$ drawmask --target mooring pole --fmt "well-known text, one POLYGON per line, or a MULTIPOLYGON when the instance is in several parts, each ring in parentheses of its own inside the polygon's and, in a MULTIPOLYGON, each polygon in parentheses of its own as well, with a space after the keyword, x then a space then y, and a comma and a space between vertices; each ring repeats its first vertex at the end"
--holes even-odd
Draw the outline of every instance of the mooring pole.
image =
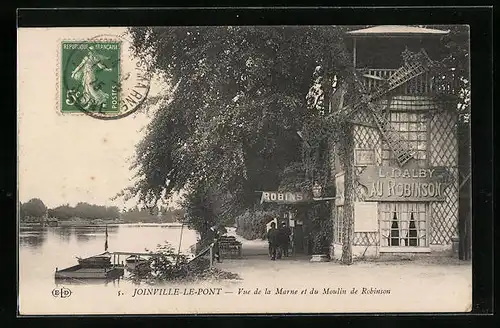
POLYGON ((184 222, 182 222, 181 229, 179 245, 178 250, 176 262, 176 266, 178 263, 178 262, 180 254, 181 249, 182 241, 183 232, 184 222))
POLYGON ((210 268, 212 268, 213 264, 213 244, 210 244, 210 262, 209 262, 210 264, 210 268))
POLYGON ((105 230, 105 243, 104 247, 106 253, 108 249, 108 228, 106 223, 105 230))

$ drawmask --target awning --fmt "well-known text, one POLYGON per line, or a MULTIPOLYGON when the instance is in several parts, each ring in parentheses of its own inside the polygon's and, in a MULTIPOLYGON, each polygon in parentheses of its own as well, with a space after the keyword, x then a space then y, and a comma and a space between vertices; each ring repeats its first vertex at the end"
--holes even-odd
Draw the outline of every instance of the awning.
POLYGON ((451 31, 418 27, 414 26, 392 25, 382 25, 351 31, 347 32, 346 34, 353 37, 362 36, 367 37, 371 36, 376 37, 409 36, 440 36, 448 34, 451 31))

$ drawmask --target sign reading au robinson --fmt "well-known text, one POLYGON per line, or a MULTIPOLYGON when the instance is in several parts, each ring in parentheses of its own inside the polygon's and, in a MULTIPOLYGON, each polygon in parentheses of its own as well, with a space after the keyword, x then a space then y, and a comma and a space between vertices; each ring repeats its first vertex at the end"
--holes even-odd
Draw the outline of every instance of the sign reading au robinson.
POLYGON ((403 169, 395 167, 381 166, 367 166, 358 178, 359 183, 365 186, 367 189, 365 201, 445 201, 445 196, 444 191, 448 184, 448 170, 444 167, 410 168, 403 169))

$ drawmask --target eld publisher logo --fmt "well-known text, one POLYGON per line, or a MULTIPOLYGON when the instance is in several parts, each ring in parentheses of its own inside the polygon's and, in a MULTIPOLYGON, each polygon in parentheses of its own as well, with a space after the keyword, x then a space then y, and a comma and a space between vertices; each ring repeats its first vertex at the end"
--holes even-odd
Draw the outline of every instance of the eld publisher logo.
POLYGON ((67 298, 71 296, 72 295, 72 291, 70 289, 63 287, 59 288, 56 288, 52 290, 52 296, 56 298, 67 298))

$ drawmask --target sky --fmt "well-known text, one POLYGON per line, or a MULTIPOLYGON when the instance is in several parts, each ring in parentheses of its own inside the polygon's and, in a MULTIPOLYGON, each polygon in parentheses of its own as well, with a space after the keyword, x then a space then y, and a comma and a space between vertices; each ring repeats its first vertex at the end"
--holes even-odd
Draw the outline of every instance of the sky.
MULTIPOLYGON (((144 135, 144 128, 151 119, 146 113, 140 112, 121 119, 103 121, 81 114, 60 114, 58 101, 60 61, 59 47, 62 40, 86 39, 101 34, 123 34, 126 28, 18 28, 18 193, 20 202, 25 202, 32 198, 39 198, 50 208, 65 204, 74 205, 79 202, 86 202, 100 205, 124 207, 135 206, 134 200, 125 203, 121 200, 113 201, 109 200, 123 188, 131 185, 133 173, 129 169, 136 145, 144 135)), ((150 96, 159 91, 152 85, 150 96)))

